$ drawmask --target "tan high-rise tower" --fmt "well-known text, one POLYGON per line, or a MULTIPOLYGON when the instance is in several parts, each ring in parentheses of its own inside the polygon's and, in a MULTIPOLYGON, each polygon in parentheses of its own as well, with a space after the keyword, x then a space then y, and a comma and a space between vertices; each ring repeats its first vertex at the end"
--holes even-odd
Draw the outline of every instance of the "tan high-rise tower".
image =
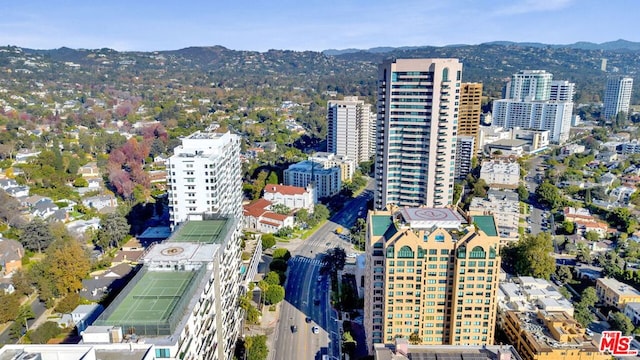
POLYGON ((479 137, 478 139, 480 119, 482 111, 481 107, 482 103, 482 95, 483 83, 462 83, 461 87, 458 123, 458 135, 465 136, 473 136, 475 139, 473 153, 477 155, 478 151, 479 137))
POLYGON ((407 207, 394 211, 374 211, 369 213, 367 224, 364 323, 368 348, 371 352, 375 343, 392 343, 396 337, 403 337, 422 344, 481 345, 493 344, 497 305, 496 296, 500 264, 499 247, 499 237, 493 216, 476 216, 468 218, 450 208, 412 208, 407 207))
POLYGON ((384 209, 387 205, 443 207, 452 203, 455 169, 455 147, 458 128, 458 112, 462 71, 462 65, 458 59, 397 59, 387 61, 380 65, 378 75, 378 87, 376 141, 376 158, 375 171, 376 187, 374 205, 375 209, 384 209))

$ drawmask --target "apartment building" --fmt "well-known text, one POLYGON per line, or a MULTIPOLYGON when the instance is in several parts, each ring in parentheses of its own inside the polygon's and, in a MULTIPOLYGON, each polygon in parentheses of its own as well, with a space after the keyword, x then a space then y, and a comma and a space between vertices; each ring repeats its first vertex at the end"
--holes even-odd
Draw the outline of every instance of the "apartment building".
POLYGON ((169 239, 150 248, 142 261, 142 268, 93 324, 82 333, 84 344, 135 342, 155 345, 155 358, 165 358, 227 360, 232 359, 236 340, 240 331, 242 312, 238 305, 238 299, 242 291, 241 250, 241 225, 239 219, 227 218, 218 218, 199 221, 189 221, 180 225, 169 239))
POLYGON ((585 329, 571 316, 564 312, 552 312, 540 311, 536 313, 513 311, 506 311, 503 329, 511 345, 515 347, 522 358, 528 360, 611 360, 611 355, 599 351, 598 345, 594 339, 586 334, 585 329))
POLYGON ((481 167, 480 176, 490 187, 503 188, 510 188, 514 189, 518 187, 520 179, 520 166, 518 162, 507 159, 497 159, 483 162, 481 167))
POLYGON ((214 214, 231 216, 240 219, 242 215, 242 186, 240 156, 240 138, 236 135, 229 133, 202 132, 198 131, 182 139, 182 144, 174 148, 174 155, 169 158, 167 164, 167 187, 169 199, 169 209, 172 228, 190 219, 202 219, 203 215, 214 214))
POLYGON ((310 183, 314 187, 318 198, 330 197, 339 193, 342 186, 342 172, 340 167, 334 167, 326 168, 320 163, 306 160, 301 162, 290 165, 283 173, 284 184, 299 187, 307 187, 310 183))
POLYGON ((468 214, 473 216, 478 215, 493 215, 502 245, 507 245, 519 240, 519 235, 518 231, 520 214, 520 208, 518 194, 513 191, 507 190, 505 191, 501 190, 491 189, 487 192, 487 198, 474 197, 469 207, 468 214))
POLYGON ((612 76, 607 79, 605 90, 603 115, 605 119, 611 119, 616 117, 619 112, 629 113, 629 108, 632 92, 633 82, 633 78, 626 76, 612 76))
POLYGON ((457 140, 456 153, 455 174, 455 178, 461 180, 465 179, 467 175, 471 172, 472 168, 472 159, 476 154, 475 149, 476 137, 472 136, 459 136, 457 140))
POLYGON ((332 100, 327 103, 327 151, 336 155, 353 159, 358 163, 369 160, 373 154, 372 150, 374 148, 370 142, 372 136, 370 132, 376 127, 371 125, 375 123, 375 114, 371 110, 371 105, 364 102, 356 97, 346 97, 342 100, 332 100))
POLYGON ((460 94, 458 124, 458 135, 465 136, 472 136, 474 140, 473 154, 477 154, 479 150, 478 146, 479 140, 478 136, 479 134, 480 118, 482 114, 482 95, 483 83, 462 83, 460 94))
POLYGON ((462 70, 462 63, 457 59, 395 59, 386 61, 379 66, 378 79, 376 158, 375 171, 376 187, 375 191, 374 208, 383 209, 389 204, 400 206, 416 206, 443 207, 452 203, 455 172, 456 146, 458 131, 458 115, 462 70))
POLYGON ((354 159, 347 156, 336 155, 332 153, 328 152, 317 152, 310 156, 308 160, 312 162, 316 163, 322 166, 322 168, 327 169, 336 167, 340 168, 341 178, 341 182, 347 182, 352 180, 354 174, 358 164, 354 159))
POLYGON ((397 338, 394 345, 386 344, 376 344, 374 350, 374 360, 416 360, 420 359, 447 360, 523 360, 512 346, 507 345, 471 346, 437 345, 415 345, 411 344, 405 338, 397 338))
POLYGON ((406 207, 389 210, 369 212, 367 219, 364 325, 367 338, 367 347, 371 353, 375 344, 391 344, 396 337, 411 338, 424 345, 482 345, 493 344, 496 315, 496 293, 500 263, 499 244, 496 227, 492 216, 476 216, 469 218, 451 208, 417 208, 406 207))
POLYGON ((601 302, 608 306, 612 306, 622 311, 627 303, 635 303, 640 302, 640 291, 631 286, 612 278, 598 278, 596 281, 596 293, 600 301, 601 302))

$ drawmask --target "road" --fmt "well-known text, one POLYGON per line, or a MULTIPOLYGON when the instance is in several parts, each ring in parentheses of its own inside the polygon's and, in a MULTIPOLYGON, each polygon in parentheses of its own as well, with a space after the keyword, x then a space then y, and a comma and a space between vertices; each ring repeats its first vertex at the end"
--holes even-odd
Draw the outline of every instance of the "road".
POLYGON ((373 184, 371 180, 365 191, 359 196, 351 200, 327 222, 295 249, 291 250, 292 256, 289 262, 288 278, 286 284, 286 297, 281 307, 279 322, 274 335, 274 350, 270 352, 269 359, 286 360, 308 359, 321 360, 323 355, 328 355, 331 360, 341 359, 341 346, 340 323, 337 312, 330 305, 331 286, 329 277, 320 275, 320 270, 322 254, 329 248, 337 247, 350 248, 351 244, 336 235, 335 231, 338 227, 349 228, 355 223, 359 213, 365 214, 368 201, 373 197, 373 184), (319 334, 313 334, 312 329, 314 325, 319 327, 319 334))
POLYGON ((547 212, 545 216, 545 210, 543 206, 536 201, 535 191, 540 182, 538 176, 544 176, 544 171, 539 171, 538 169, 541 165, 543 160, 541 156, 537 156, 532 158, 529 164, 530 171, 525 179, 526 186, 530 193, 529 202, 532 206, 529 217, 531 221, 527 224, 531 227, 531 234, 537 234, 541 232, 549 232, 554 235, 551 229, 553 229, 553 223, 548 221, 550 217, 547 212), (546 225, 542 225, 546 222, 546 225))
MULTIPOLYGON (((46 310, 45 305, 34 296, 30 306, 31 306, 32 310, 35 315, 35 318, 26 320, 30 330, 35 326, 41 325, 47 319, 41 318, 46 310)), ((14 343, 9 336, 10 325, 5 328, 5 329, 0 335, 0 344, 7 344, 14 343)))

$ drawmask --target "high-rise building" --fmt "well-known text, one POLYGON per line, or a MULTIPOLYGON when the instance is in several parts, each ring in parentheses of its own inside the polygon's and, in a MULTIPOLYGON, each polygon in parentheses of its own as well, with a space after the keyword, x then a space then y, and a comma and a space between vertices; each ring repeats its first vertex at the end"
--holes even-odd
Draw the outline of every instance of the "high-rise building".
POLYGON ((482 112, 482 83, 462 83, 459 104, 458 131, 458 135, 469 136, 473 136, 475 139, 474 143, 473 154, 478 154, 478 140, 480 120, 482 112))
POLYGON ((510 129, 516 127, 527 129, 549 130, 551 140, 557 143, 568 141, 571 124, 573 108, 572 98, 575 92, 573 83, 565 81, 552 81, 552 74, 542 70, 524 70, 512 76, 511 81, 506 85, 505 98, 494 101, 492 114, 493 118, 492 125, 510 129))
POLYGON ((395 338, 401 337, 428 345, 493 345, 496 317, 498 276, 500 267, 499 238, 493 216, 476 216, 468 218, 449 208, 417 208, 405 207, 398 210, 371 211, 367 220, 366 254, 364 322, 367 345, 370 353, 376 343, 392 344, 395 338))
POLYGON ((607 119, 615 118, 619 112, 624 112, 628 115, 633 83, 633 78, 625 76, 611 76, 607 80, 604 97, 604 109, 603 114, 606 120, 607 119))
POLYGON ((456 157, 455 178, 462 180, 466 178, 471 171, 472 167, 472 159, 475 155, 474 149, 476 148, 475 143, 476 138, 473 136, 459 136, 457 139, 456 153, 456 157))
POLYGON ((458 128, 458 112, 460 96, 462 65, 458 59, 398 59, 387 61, 380 65, 378 75, 377 129, 375 174, 376 186, 374 208, 383 210, 389 203, 401 206, 416 206, 443 207, 452 202, 455 171, 455 147, 458 128))
POLYGON ((184 222, 166 241, 151 246, 142 260, 143 266, 92 325, 82 333, 84 344, 111 343, 115 347, 125 341, 153 344, 155 348, 155 358, 231 360, 241 327, 242 311, 238 305, 239 297, 243 290, 241 250, 242 226, 239 219, 212 216, 206 220, 184 222))
POLYGON ((242 218, 242 188, 240 156, 240 141, 238 136, 230 133, 202 132, 198 131, 182 139, 182 145, 177 146, 174 150, 174 155, 170 157, 167 163, 168 177, 167 181, 169 200, 170 218, 173 227, 190 219, 196 220, 201 219, 204 214, 216 214, 242 218))
POLYGON ((293 164, 283 171, 283 181, 285 185, 301 187, 306 187, 313 183, 314 190, 317 192, 317 198, 323 198, 333 196, 340 192, 342 185, 341 175, 342 171, 339 166, 325 168, 321 163, 314 162, 309 160, 307 160, 293 164))
POLYGON ((369 160, 372 154, 370 140, 371 123, 375 123, 375 116, 371 111, 371 106, 356 97, 345 97, 344 100, 332 100, 328 102, 327 109, 327 151, 338 156, 345 156, 356 161, 358 163, 369 160))

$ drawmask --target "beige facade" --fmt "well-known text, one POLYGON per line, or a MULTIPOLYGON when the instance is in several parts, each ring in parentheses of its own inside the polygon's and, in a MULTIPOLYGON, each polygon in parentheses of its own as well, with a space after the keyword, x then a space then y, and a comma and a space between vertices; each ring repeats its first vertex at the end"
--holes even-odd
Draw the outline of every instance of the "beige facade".
POLYGON ((608 306, 612 306, 617 308, 622 311, 627 303, 635 303, 640 302, 640 291, 631 286, 612 278, 600 278, 596 280, 596 292, 601 302, 608 306))
POLYGON ((459 112, 458 121, 458 135, 471 136, 475 137, 474 150, 474 154, 478 154, 479 134, 479 129, 480 119, 482 112, 481 106, 482 104, 482 95, 483 83, 462 83, 461 87, 459 112))
POLYGON ((610 355, 600 352, 597 345, 593 339, 585 334, 585 329, 575 320, 565 312, 544 312, 532 313, 513 311, 506 311, 503 329, 511 345, 515 347, 517 351, 524 360, 606 360, 611 359, 610 355))
POLYGON ((378 85, 375 176, 376 182, 374 209, 384 209, 389 204, 400 206, 418 206, 443 207, 452 203, 455 171, 457 123, 462 71, 462 63, 457 59, 397 59, 384 62, 379 68, 378 77, 378 85))
POLYGON ((449 344, 454 345, 480 345, 493 344, 496 315, 496 295, 500 262, 499 251, 499 239, 492 216, 482 216, 468 219, 455 210, 444 208, 405 208, 399 211, 375 211, 369 213, 366 245, 367 267, 365 278, 365 327, 368 348, 371 352, 375 343, 391 343, 398 337, 417 339, 420 344, 433 345, 449 344))
POLYGON ((355 97, 346 97, 342 100, 332 100, 327 103, 327 151, 336 155, 346 157, 353 159, 358 163, 369 160, 372 154, 371 149, 371 136, 370 132, 376 128, 371 124, 375 122, 375 114, 371 112, 371 105, 366 103, 354 96, 355 97))

